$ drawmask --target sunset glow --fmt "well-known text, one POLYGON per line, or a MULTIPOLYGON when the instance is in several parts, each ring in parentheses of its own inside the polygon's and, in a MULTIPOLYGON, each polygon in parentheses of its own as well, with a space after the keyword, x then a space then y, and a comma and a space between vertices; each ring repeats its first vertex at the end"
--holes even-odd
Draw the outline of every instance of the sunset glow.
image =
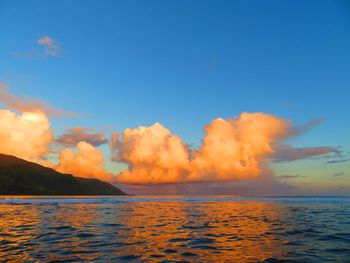
POLYGON ((0 7, 5 10, 0 21, 13 21, 12 25, 1 29, 8 40, 1 43, 0 96, 0 153, 14 156, 79 177, 100 179, 128 191, 145 194, 162 193, 171 188, 176 193, 183 193, 182 188, 201 193, 200 184, 206 184, 214 194, 266 192, 291 195, 308 194, 336 195, 350 194, 349 166, 350 154, 347 100, 350 96, 348 86, 349 37, 347 17, 340 4, 322 3, 316 13, 307 13, 314 8, 311 4, 300 6, 290 1, 284 6, 272 2, 256 6, 242 3, 172 4, 141 4, 136 7, 126 2, 98 4, 92 1, 87 6, 53 3, 47 12, 37 17, 25 10, 42 10, 39 3, 18 5, 6 0, 0 7), (28 23, 26 29, 12 16, 18 11, 28 23), (55 20, 62 17, 71 27, 63 26, 55 20), (294 12, 302 20, 295 24, 294 12), (92 19, 98 9, 102 15, 92 19), (198 13, 198 21, 191 18, 198 13))
POLYGON ((164 263, 171 262, 206 263, 349 262, 350 254, 350 73, 350 2, 342 0, 306 1, 282 0, 146 0, 49 0, 0 0, 0 262, 71 262, 164 263))

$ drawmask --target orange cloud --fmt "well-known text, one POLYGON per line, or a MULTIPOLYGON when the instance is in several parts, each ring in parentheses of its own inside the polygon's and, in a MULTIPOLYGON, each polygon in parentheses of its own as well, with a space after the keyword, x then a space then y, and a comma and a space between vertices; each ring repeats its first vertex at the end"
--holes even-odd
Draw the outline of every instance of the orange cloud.
POLYGON ((76 147, 78 151, 74 152, 70 149, 66 149, 60 152, 60 156, 59 158, 60 162, 55 169, 63 173, 67 173, 82 177, 89 178, 96 178, 105 181, 112 181, 112 175, 103 168, 103 153, 90 144, 86 142, 79 142, 76 147))
POLYGON ((214 120, 205 128, 206 134, 203 140, 203 146, 197 151, 193 152, 193 171, 190 176, 191 180, 198 181, 231 181, 252 178, 258 176, 262 171, 267 161, 267 157, 274 153, 274 145, 291 134, 291 122, 270 115, 261 113, 242 113, 239 117, 232 119, 226 120, 219 118, 214 120))
POLYGON ((185 175, 188 175, 189 167, 189 152, 186 146, 179 137, 172 135, 170 131, 158 123, 148 127, 141 126, 135 129, 127 129, 124 131, 120 141, 117 140, 117 135, 112 136, 111 148, 119 152, 118 158, 113 159, 128 163, 131 169, 120 173, 117 177, 117 181, 128 183, 166 183, 182 181, 185 175))
POLYGON ((246 179, 258 176, 262 171, 267 161, 269 155, 274 153, 273 145, 291 134, 291 122, 264 113, 243 113, 237 118, 226 120, 219 118, 214 120, 205 128, 206 134, 203 140, 203 144, 198 150, 192 151, 183 143, 179 137, 172 135, 170 131, 158 123, 151 126, 125 130, 119 140, 116 134, 112 135, 111 148, 114 152, 114 160, 125 162, 129 165, 129 169, 119 174, 116 178, 117 182, 146 184, 159 183, 171 183, 203 181, 229 181, 246 179))
POLYGON ((7 89, 6 84, 0 84, 0 100, 4 104, 9 108, 24 112, 20 114, 7 110, 0 110, 0 153, 12 155, 50 167, 66 173, 70 173, 77 176, 93 178, 97 178, 106 181, 112 181, 112 175, 103 168, 103 153, 87 142, 95 144, 107 143, 107 139, 101 134, 90 134, 88 129, 80 128, 74 128, 69 130, 69 134, 65 134, 59 138, 62 143, 69 145, 76 141, 78 152, 74 152, 67 148, 60 153, 60 163, 56 165, 45 159, 45 154, 54 153, 50 147, 50 143, 54 142, 53 132, 50 128, 50 124, 46 112, 52 115, 63 114, 64 112, 54 109, 41 102, 37 102, 26 98, 19 98, 11 94, 7 93, 1 91, 7 89))
MULTIPOLYGON (((112 151, 112 161, 128 164, 129 168, 115 176, 103 167, 104 161, 102 151, 94 147, 109 142, 103 134, 95 133, 90 129, 77 127, 69 129, 67 133, 60 136, 55 140, 66 146, 76 146, 76 150, 66 149, 59 153, 59 163, 55 165, 44 158, 48 153, 54 153, 50 148, 50 144, 55 141, 46 112, 42 111, 40 106, 23 108, 12 105, 18 105, 8 100, 8 104, 17 109, 21 108, 24 112, 20 114, 7 110, 0 110, 0 153, 13 155, 54 168, 61 172, 70 173, 77 176, 100 179, 104 181, 132 184, 164 184, 194 182, 216 182, 235 181, 254 178, 267 172, 269 160, 278 161, 299 159, 336 152, 336 148, 330 147, 296 148, 281 144, 285 138, 296 135, 296 128, 291 126, 290 122, 271 115, 260 113, 244 113, 233 119, 216 118, 205 127, 205 135, 199 148, 195 150, 189 148, 180 138, 158 123, 148 127, 141 126, 134 129, 127 129, 121 134, 113 133, 109 144, 112 151)), ((14 102, 18 101, 15 96, 1 91, 7 89, 6 85, 0 84, 0 102, 3 94, 7 94, 9 98, 14 97, 14 102)), ((314 123, 309 123, 303 129, 297 128, 301 131, 308 130, 314 123)))
POLYGON ((53 131, 50 130, 50 124, 46 115, 41 112, 25 112, 21 114, 17 114, 8 110, 0 110, 0 152, 6 154, 12 155, 29 160, 31 159, 40 157, 49 152, 49 145, 53 138, 53 131))

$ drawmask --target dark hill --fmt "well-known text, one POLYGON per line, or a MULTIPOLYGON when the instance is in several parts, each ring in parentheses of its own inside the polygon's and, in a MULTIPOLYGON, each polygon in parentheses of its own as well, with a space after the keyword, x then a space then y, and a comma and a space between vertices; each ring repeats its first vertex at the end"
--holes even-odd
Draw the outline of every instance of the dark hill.
POLYGON ((29 162, 19 158, 12 156, 0 154, 0 195, 125 195, 125 193, 108 183, 95 179, 90 179, 78 177, 75 177, 69 174, 62 174, 50 168, 44 167, 35 163, 29 162))

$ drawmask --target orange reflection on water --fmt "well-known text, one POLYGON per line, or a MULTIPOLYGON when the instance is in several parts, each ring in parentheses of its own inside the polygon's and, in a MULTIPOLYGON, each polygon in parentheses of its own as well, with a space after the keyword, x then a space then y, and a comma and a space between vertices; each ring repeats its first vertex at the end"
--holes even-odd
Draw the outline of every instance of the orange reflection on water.
POLYGON ((140 245, 127 248, 123 253, 141 255, 145 259, 154 257, 175 260, 199 258, 203 261, 212 261, 220 259, 220 261, 242 261, 247 262, 262 261, 275 255, 282 251, 281 242, 270 230, 274 223, 278 222, 280 217, 278 205, 273 203, 251 202, 210 202, 200 203, 178 202, 161 202, 157 203, 137 203, 132 206, 128 219, 125 223, 129 237, 125 240, 129 243, 140 243, 140 245))
POLYGON ((34 259, 31 254, 27 247, 31 245, 31 240, 33 236, 33 230, 40 222, 40 218, 38 218, 38 214, 35 207, 30 209, 25 209, 28 207, 21 209, 19 208, 23 206, 15 205, 0 205, 0 240, 2 246, 0 250, 0 258, 6 261, 7 254, 16 253, 20 248, 23 252, 16 255, 15 259, 20 262, 27 261, 33 261, 34 259))
POLYGON ((275 226, 280 226, 281 212, 280 205, 276 203, 262 202, 194 202, 172 201, 158 202, 130 202, 99 204, 80 203, 76 204, 33 204, 23 205, 0 204, 0 218, 1 238, 8 243, 1 243, 0 258, 7 260, 29 261, 38 260, 77 260, 90 261, 94 260, 113 261, 129 261, 133 259, 146 262, 158 262, 162 260, 179 260, 207 262, 257 262, 283 254, 282 241, 273 234, 275 226))

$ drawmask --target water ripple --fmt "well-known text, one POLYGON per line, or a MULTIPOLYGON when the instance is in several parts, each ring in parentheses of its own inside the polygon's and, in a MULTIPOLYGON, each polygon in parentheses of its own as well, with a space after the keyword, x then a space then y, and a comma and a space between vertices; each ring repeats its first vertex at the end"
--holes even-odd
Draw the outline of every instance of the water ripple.
POLYGON ((269 263, 278 262, 347 262, 350 257, 350 202, 340 200, 312 199, 307 202, 303 199, 293 200, 289 199, 275 200, 261 199, 253 200, 226 198, 220 200, 216 198, 160 198, 150 197, 126 201, 126 199, 89 199, 79 198, 62 201, 64 199, 32 200, 0 201, 0 257, 2 261, 27 262, 92 262, 259 262, 269 263))

